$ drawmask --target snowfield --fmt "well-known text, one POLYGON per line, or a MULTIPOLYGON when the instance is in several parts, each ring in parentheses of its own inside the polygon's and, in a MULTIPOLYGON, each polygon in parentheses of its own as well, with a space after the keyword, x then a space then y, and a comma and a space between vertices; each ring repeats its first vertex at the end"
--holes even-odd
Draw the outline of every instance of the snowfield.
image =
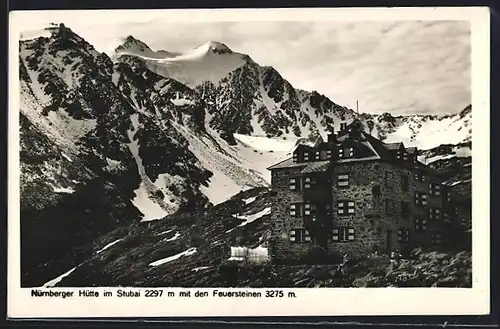
POLYGON ((232 52, 226 53, 217 53, 222 50, 225 50, 226 47, 216 42, 208 42, 200 46, 187 52, 169 57, 160 57, 158 53, 150 52, 129 51, 116 54, 118 58, 121 54, 132 55, 142 60, 150 70, 161 76, 174 79, 192 88, 200 84, 205 81, 218 82, 230 72, 241 66, 245 63, 244 55, 232 52))

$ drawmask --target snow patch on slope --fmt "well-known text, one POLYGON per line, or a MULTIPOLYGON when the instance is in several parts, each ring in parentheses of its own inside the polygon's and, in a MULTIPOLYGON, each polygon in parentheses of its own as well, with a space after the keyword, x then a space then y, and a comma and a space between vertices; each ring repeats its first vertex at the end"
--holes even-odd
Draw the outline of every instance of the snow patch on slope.
POLYGON ((75 267, 57 277, 45 283, 43 286, 45 288, 55 287, 61 280, 68 276, 74 271, 75 271, 78 266, 75 267))
POLYGON ((130 142, 128 146, 137 164, 139 173, 142 179, 139 188, 134 191, 136 197, 131 201, 137 209, 143 213, 143 217, 142 221, 149 221, 163 218, 171 212, 172 208, 168 207, 162 200, 152 198, 151 193, 156 190, 156 186, 152 183, 147 175, 146 175, 142 160, 139 154, 139 141, 134 138, 139 128, 139 114, 136 113, 131 116, 132 128, 127 131, 130 142))
POLYGON ((172 99, 171 100, 172 103, 177 106, 193 105, 195 104, 194 101, 191 100, 186 98, 182 98, 179 96, 179 92, 176 93, 176 98, 172 99))
POLYGON ((104 251, 114 245, 123 240, 124 239, 119 239, 117 240, 116 240, 108 244, 101 249, 97 251, 97 255, 98 254, 104 251))
POLYGON ((268 215, 271 213, 271 209, 269 206, 261 211, 253 214, 247 215, 237 216, 237 218, 245 220, 245 221, 239 224, 238 226, 241 227, 246 225, 266 215, 268 215))
POLYGON ((395 131, 389 134, 384 142, 390 143, 402 141, 406 147, 411 146, 415 146, 421 149, 430 149, 444 143, 449 144, 458 144, 464 141, 471 137, 470 124, 467 120, 464 120, 457 115, 448 117, 440 117, 429 119, 424 119, 417 117, 411 117, 404 120, 398 119, 396 123, 399 125, 395 131))
POLYGON ((235 194, 252 187, 265 186, 270 184, 270 173, 266 168, 284 158, 292 142, 286 142, 282 146, 281 142, 266 138, 259 138, 241 135, 235 136, 238 145, 230 146, 211 129, 207 129, 210 135, 196 135, 184 127, 177 125, 178 129, 189 142, 189 149, 199 160, 202 166, 213 173, 208 187, 201 186, 200 189, 214 205, 225 201, 235 194), (248 145, 240 140, 244 140, 253 146, 248 145), (271 152, 273 147, 277 152, 271 152))
POLYGON ((191 248, 185 251, 169 257, 155 261, 149 264, 149 266, 159 266, 164 264, 178 259, 184 256, 189 256, 194 254, 198 251, 197 250, 196 248, 191 248))

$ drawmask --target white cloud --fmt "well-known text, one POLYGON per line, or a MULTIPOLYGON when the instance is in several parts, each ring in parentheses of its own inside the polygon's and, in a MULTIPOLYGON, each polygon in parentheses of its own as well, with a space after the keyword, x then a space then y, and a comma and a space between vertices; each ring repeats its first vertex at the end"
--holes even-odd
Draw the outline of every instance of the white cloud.
POLYGON ((63 22, 101 51, 110 53, 126 35, 131 35, 145 42, 153 48, 174 51, 186 51, 210 40, 222 41, 235 51, 249 54, 259 64, 273 66, 298 89, 315 90, 326 95, 339 104, 353 108, 359 99, 361 111, 369 112, 414 113, 456 113, 470 103, 470 29, 468 21, 303 21, 227 22, 201 21, 191 22, 173 21, 164 15, 153 12, 147 15, 129 15, 126 19, 112 13, 101 12, 92 19, 79 15, 60 12, 44 19, 32 20, 24 26, 24 36, 31 36, 49 22, 63 22))

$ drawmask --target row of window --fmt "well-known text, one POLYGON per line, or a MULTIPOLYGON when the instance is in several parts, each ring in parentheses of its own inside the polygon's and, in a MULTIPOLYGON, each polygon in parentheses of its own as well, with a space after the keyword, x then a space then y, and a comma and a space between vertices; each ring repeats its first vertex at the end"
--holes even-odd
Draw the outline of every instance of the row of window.
MULTIPOLYGON (((312 216, 316 215, 318 209, 317 205, 313 204, 309 202, 304 202, 306 203, 295 203, 291 204, 289 208, 289 212, 290 216, 295 217, 312 216)), ((323 205, 322 210, 324 210, 325 215, 330 216, 331 214, 331 206, 330 204, 327 204, 323 205)))
MULTIPOLYGON (((398 242, 403 243, 409 243, 411 239, 411 234, 410 229, 406 228, 401 228, 398 230, 398 234, 397 238, 398 242)), ((430 239, 432 244, 438 245, 443 243, 444 239, 443 240, 443 236, 444 235, 439 232, 432 232, 431 235, 430 239)))
MULTIPOLYGON (((333 242, 350 242, 355 241, 355 231, 354 227, 335 227, 331 232, 329 240, 333 242)), ((308 230, 303 228, 292 229, 289 233, 289 240, 296 243, 311 242, 311 238, 310 234, 308 230)), ((409 228, 399 228, 398 230, 397 241, 400 243, 409 243, 411 239, 411 232, 409 228)), ((431 232, 431 244, 441 244, 443 241, 443 235, 439 232, 431 232)))
MULTIPOLYGON (((355 240, 355 231, 353 227, 337 227, 332 230, 328 240, 335 242, 347 242, 355 240)), ((310 234, 307 229, 301 228, 290 230, 289 234, 289 238, 291 242, 310 242, 311 240, 310 234)))
MULTIPOLYGON (((295 217, 311 216, 317 214, 317 205, 310 202, 303 203, 294 203, 289 205, 289 212, 290 216, 295 217)), ((355 201, 351 200, 339 200, 337 203, 337 215, 355 215, 355 201)), ((450 212, 442 212, 440 208, 429 208, 428 216, 430 220, 438 221, 442 219, 445 222, 450 222, 450 212)), ((390 215, 395 214, 394 201, 390 199, 385 199, 385 214, 390 215)), ((400 213, 402 217, 409 217, 410 213, 410 209, 409 202, 402 201, 401 206, 400 213)), ((326 216, 331 215, 331 205, 327 203, 322 206, 326 216)))
POLYGON ((397 159, 406 161, 410 159, 414 159, 414 157, 411 157, 408 153, 404 151, 405 152, 401 152, 400 150, 398 151, 397 151, 396 155, 397 159))
POLYGON ((300 178, 291 178, 290 180, 290 184, 289 186, 290 190, 300 191, 305 189, 309 189, 316 185, 317 181, 315 177, 304 177, 300 178))
MULTIPOLYGON (((442 212, 440 208, 429 208, 429 215, 428 215, 430 220, 441 220, 441 219, 445 222, 450 222, 450 213, 445 211, 446 212, 442 212)), ((410 211, 409 202, 403 202, 405 201, 401 202, 401 216, 405 217, 409 217, 410 211)), ((395 213, 394 212, 394 205, 392 200, 388 199, 386 199, 386 214, 390 215, 395 213)), ((423 200, 424 204, 426 204, 424 198, 423 200)))
MULTIPOLYGON (((302 157, 301 159, 305 162, 313 161, 328 160, 332 158, 332 150, 328 149, 328 150, 317 151, 313 152, 305 151, 301 153, 302 157)), ((337 153, 338 158, 350 158, 354 157, 354 148, 350 147, 351 148, 340 148, 337 150, 338 154, 337 153)), ((293 161, 298 163, 299 157, 299 153, 295 152, 293 155, 293 161)))
MULTIPOLYGON (((289 186, 290 190, 294 190, 299 191, 305 189, 309 189, 316 185, 317 181, 315 177, 297 177, 295 178, 290 178, 289 186)), ((350 185, 350 177, 349 173, 342 173, 337 175, 336 185, 339 187, 346 187, 350 185)), ((439 184, 431 183, 429 185, 429 195, 434 196, 441 196, 441 187, 439 184)), ((416 195, 416 204, 421 205, 427 205, 427 196, 425 193, 417 192, 416 195)), ((388 187, 393 187, 392 183, 393 181, 393 173, 386 170, 385 177, 385 185, 388 187)), ((406 193, 409 189, 409 175, 402 175, 402 190, 406 193)), ((451 194, 447 192, 446 197, 446 201, 451 202, 451 194)))

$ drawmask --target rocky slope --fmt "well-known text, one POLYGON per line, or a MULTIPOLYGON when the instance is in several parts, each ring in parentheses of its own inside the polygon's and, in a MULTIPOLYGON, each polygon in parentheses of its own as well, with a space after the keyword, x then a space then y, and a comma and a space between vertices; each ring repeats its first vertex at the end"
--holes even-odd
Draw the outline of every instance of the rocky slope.
POLYGON ((417 249, 404 256, 400 264, 392 264, 387 257, 352 259, 339 269, 338 264, 328 265, 272 265, 268 263, 247 264, 234 262, 230 257, 231 246, 243 246, 256 251, 266 246, 270 195, 266 188, 257 188, 237 194, 230 200, 202 212, 172 215, 162 220, 151 222, 140 222, 121 227, 101 237, 81 251, 81 261, 76 267, 68 263, 61 271, 62 275, 46 283, 47 287, 111 286, 170 287, 379 287, 398 286, 429 287, 434 286, 471 287, 471 253, 466 251, 434 251, 417 249))
POLYGON ((51 38, 44 37, 20 43, 21 114, 20 130, 21 150, 21 211, 23 238, 23 271, 28 278, 35 280, 32 267, 58 257, 69 249, 110 230, 122 223, 161 218, 167 214, 185 209, 203 208, 209 201, 199 188, 207 186, 212 173, 201 166, 200 162, 186 146, 188 142, 174 126, 182 125, 194 133, 204 134, 204 109, 201 102, 191 90, 175 81, 158 76, 147 70, 132 68, 122 63, 113 64, 108 57, 95 51, 91 45, 64 26, 54 27, 51 38), (193 99, 192 103, 179 105, 172 101, 177 94, 193 99), (50 246, 40 251, 40 244, 50 246))

